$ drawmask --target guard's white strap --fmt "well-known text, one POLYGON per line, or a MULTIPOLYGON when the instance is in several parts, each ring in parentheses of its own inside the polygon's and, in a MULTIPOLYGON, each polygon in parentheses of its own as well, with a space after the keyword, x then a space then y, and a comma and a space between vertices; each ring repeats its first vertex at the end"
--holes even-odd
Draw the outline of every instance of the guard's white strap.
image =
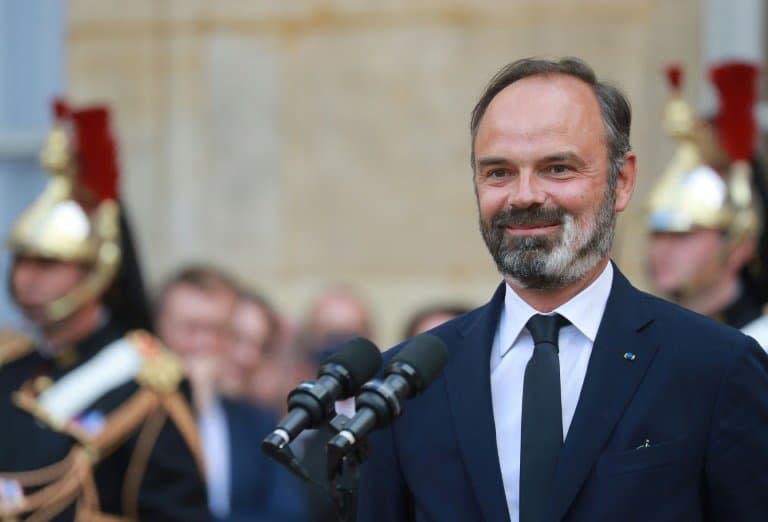
POLYGON ((108 392, 134 379, 142 365, 142 358, 139 352, 127 338, 121 338, 109 344, 86 363, 69 372, 39 396, 37 405, 57 423, 66 423, 81 413, 90 405, 108 392))

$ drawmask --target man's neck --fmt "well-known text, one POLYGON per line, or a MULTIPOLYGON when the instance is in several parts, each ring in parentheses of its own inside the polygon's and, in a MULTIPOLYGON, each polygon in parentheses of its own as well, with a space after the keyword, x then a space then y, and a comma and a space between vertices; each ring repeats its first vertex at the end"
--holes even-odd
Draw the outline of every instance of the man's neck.
POLYGON ((585 289, 597 279, 603 271, 610 259, 606 256, 589 272, 581 279, 572 284, 562 288, 543 289, 529 288, 521 288, 512 281, 506 280, 509 285, 525 302, 538 311, 544 313, 550 312, 568 301, 585 289))

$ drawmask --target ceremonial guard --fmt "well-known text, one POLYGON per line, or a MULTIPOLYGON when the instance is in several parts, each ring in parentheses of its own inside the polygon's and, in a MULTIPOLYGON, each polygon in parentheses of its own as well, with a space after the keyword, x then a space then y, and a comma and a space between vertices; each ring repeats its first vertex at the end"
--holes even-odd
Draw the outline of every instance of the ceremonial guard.
POLYGON ((756 338, 764 348, 768 348, 768 323, 763 317, 765 295, 763 269, 758 250, 762 226, 763 205, 755 184, 755 168, 758 164, 754 154, 757 128, 753 115, 756 98, 758 68, 751 64, 733 62, 719 65, 711 70, 711 79, 719 96, 719 113, 710 120, 697 119, 681 95, 682 71, 675 67, 669 69, 668 75, 671 86, 671 96, 666 108, 665 121, 666 130, 679 143, 675 155, 651 194, 649 220, 651 234, 649 252, 651 277, 657 289, 666 297, 681 305, 740 329, 756 338))
POLYGON ((53 174, 43 194, 23 213, 10 233, 9 246, 15 258, 8 279, 12 296, 32 327, 28 333, 4 332, 0 337, 0 418, 3 425, 0 441, 0 520, 81 520, 85 521, 160 520, 196 521, 209 519, 196 426, 183 390, 184 376, 180 362, 146 331, 127 328, 148 311, 138 310, 130 317, 130 309, 106 306, 122 257, 117 196, 117 163, 106 107, 73 110, 57 102, 55 126, 41 154, 41 163, 53 174))

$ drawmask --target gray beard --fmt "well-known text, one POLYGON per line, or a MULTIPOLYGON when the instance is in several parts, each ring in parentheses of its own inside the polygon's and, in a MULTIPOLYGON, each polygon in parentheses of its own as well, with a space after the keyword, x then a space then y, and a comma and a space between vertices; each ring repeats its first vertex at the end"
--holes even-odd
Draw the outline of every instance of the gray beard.
POLYGON ((594 216, 594 223, 577 224, 576 219, 562 208, 548 209, 540 207, 520 210, 509 209, 494 215, 488 226, 481 220, 480 227, 483 238, 501 274, 511 283, 520 288, 557 289, 566 287, 584 278, 610 252, 614 236, 616 216, 614 208, 615 192, 609 189, 594 216), (554 222, 562 223, 562 234, 557 237, 546 236, 504 237, 506 226, 554 222))

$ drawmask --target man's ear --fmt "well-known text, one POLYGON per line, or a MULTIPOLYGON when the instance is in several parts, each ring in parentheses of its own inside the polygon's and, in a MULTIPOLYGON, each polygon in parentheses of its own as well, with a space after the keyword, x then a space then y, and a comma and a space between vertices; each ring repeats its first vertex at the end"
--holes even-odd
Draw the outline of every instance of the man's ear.
POLYGON ((630 151, 625 154, 624 161, 618 176, 616 190, 616 196, 614 208, 616 212, 621 212, 626 209, 630 201, 636 183, 637 163, 637 159, 634 152, 630 151))

